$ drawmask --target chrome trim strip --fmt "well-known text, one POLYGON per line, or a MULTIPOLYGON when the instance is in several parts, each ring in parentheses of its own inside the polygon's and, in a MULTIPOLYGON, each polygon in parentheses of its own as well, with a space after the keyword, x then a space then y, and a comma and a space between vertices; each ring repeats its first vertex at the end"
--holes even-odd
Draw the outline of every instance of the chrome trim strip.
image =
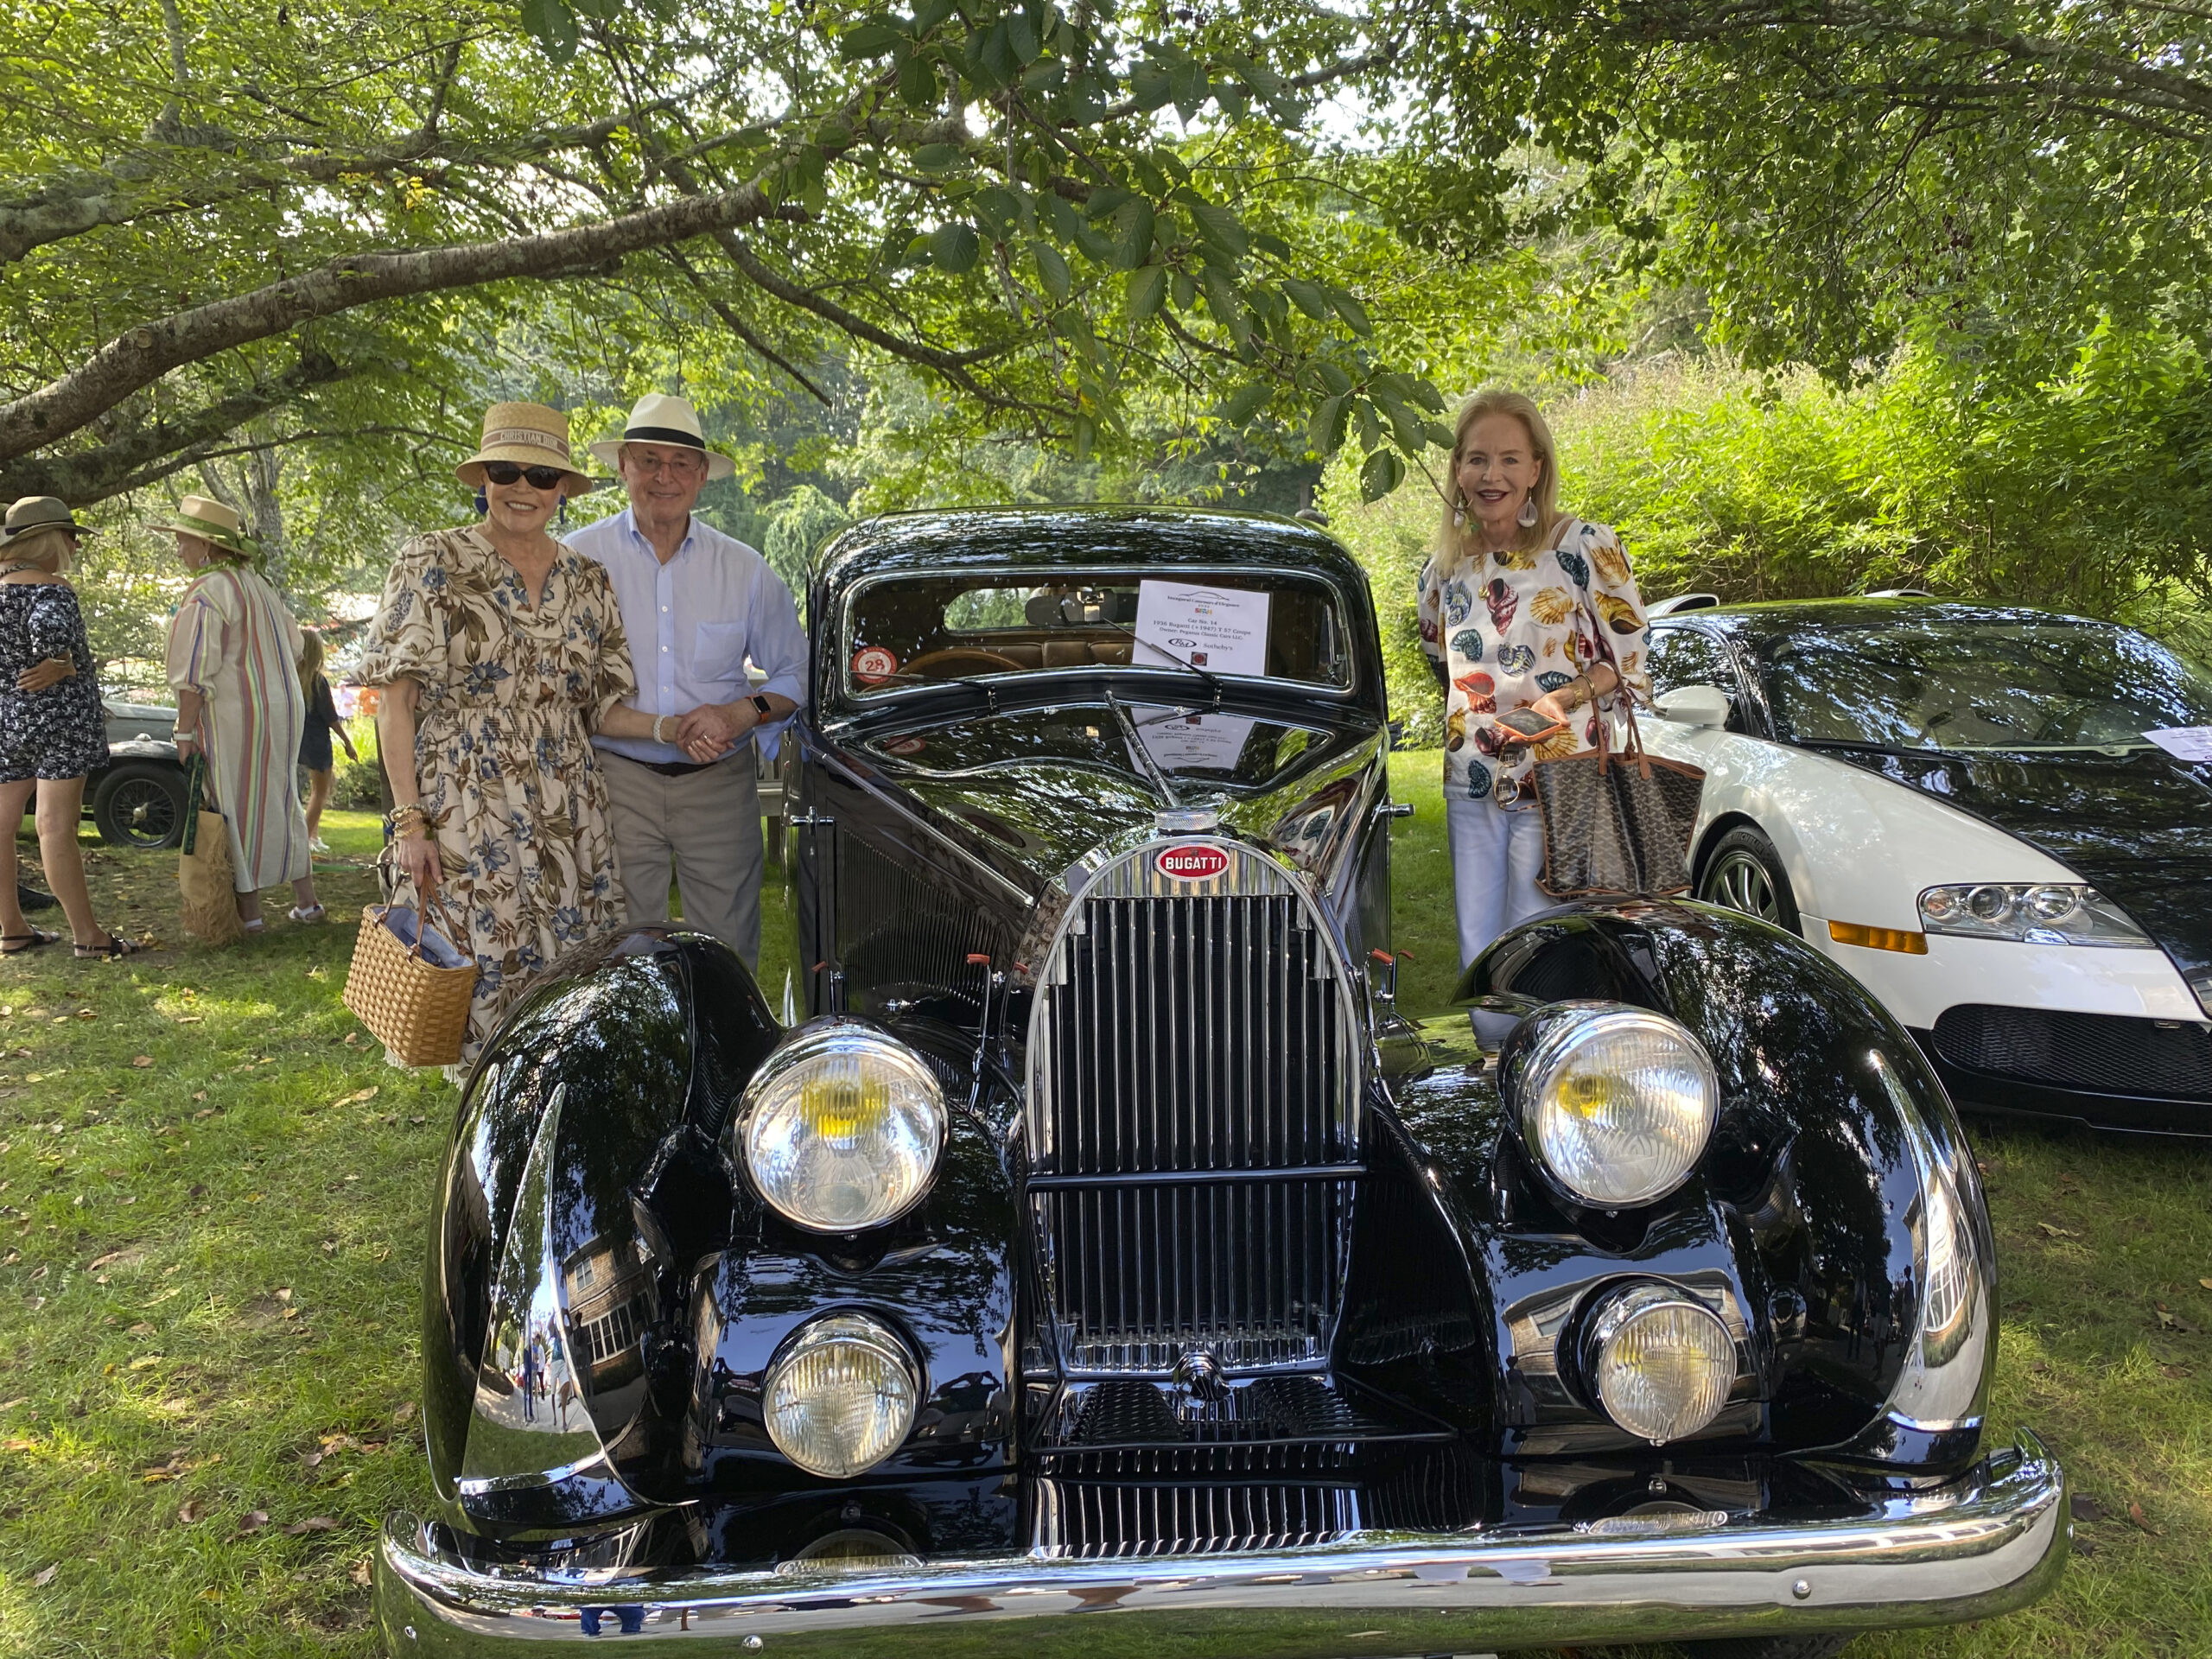
POLYGON ((2041 1597, 2062 1571, 2069 1534, 2063 1473, 2031 1433, 1948 1486, 1876 1499, 1868 1516, 1847 1521, 1738 1523, 1637 1534, 1594 1522, 1500 1535, 1363 1533, 1326 1545, 1239 1554, 1091 1560, 1003 1557, 885 1573, 700 1571, 550 1579, 524 1569, 475 1570, 433 1548, 411 1516, 388 1524, 377 1561, 375 1615, 391 1655, 512 1656, 530 1644, 571 1647, 587 1639, 580 1616, 589 1608, 667 1643, 683 1640, 703 1654, 842 1656, 880 1637, 908 1659, 1096 1659, 1096 1616, 1116 1619, 1119 1642, 1182 1650, 1197 1641, 1262 1659, 1326 1651, 1359 1659, 1417 1652, 1795 1634, 1949 1624, 2006 1613, 2041 1597))

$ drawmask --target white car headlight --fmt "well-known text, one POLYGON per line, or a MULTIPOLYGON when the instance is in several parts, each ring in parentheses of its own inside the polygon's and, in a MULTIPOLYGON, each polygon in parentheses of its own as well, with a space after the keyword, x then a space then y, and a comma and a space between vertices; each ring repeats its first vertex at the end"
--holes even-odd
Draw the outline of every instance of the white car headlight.
POLYGON ((1724 1407, 1737 1375, 1735 1345, 1723 1321, 1703 1303, 1670 1287, 1647 1282, 1612 1291, 1595 1308, 1586 1327, 1582 1368, 1586 1384, 1608 1417, 1625 1431, 1657 1445, 1681 1439, 1705 1428, 1724 1407))
POLYGON ((2026 884, 1983 883, 1939 886, 1922 893, 1917 905, 1924 932, 2042 944, 2149 949, 2152 943, 2120 909, 2087 885, 2056 883, 2026 884))
POLYGON ((1622 1005, 1569 1003, 1539 1010, 1509 1041, 1501 1070, 1523 1141, 1553 1180, 1577 1200, 1598 1209, 1623 1209, 1652 1202, 1678 1188, 1703 1153, 1717 1121, 1720 1090, 1713 1064, 1698 1039, 1678 1022, 1654 1012, 1622 1005))
POLYGON ((906 1440, 920 1396, 918 1369, 904 1342, 884 1324, 862 1313, 840 1313, 820 1318, 802 1327, 768 1367, 764 1383, 763 1415, 771 1440, 791 1463, 814 1474, 833 1478, 849 1478, 880 1463, 906 1440))
POLYGON ((922 1197, 931 1181, 945 1139, 949 1118, 942 1089, 925 1060, 888 1034, 857 1020, 831 1018, 806 1027, 770 1055, 745 1091, 734 1132, 742 1162, 761 1197, 793 1224, 815 1232, 848 1233, 882 1224, 901 1216, 922 1197))

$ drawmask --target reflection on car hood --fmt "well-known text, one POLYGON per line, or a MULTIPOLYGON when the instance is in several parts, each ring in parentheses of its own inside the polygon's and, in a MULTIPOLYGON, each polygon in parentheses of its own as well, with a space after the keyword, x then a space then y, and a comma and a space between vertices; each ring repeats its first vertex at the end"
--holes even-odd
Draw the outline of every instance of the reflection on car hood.
POLYGON ((1820 753, 1866 768, 1981 818, 2064 863, 2128 912, 2188 976, 2212 968, 2212 766, 2185 762, 2157 749, 2112 755, 2095 753, 1914 753, 1825 748, 1820 753))
MULTIPOLYGON (((1166 804, 1145 771, 1131 760, 1110 709, 1059 706, 1049 713, 1100 734, 1090 753, 1052 753, 1038 741, 1032 712, 900 728, 872 734, 861 746, 880 776, 908 795, 942 823, 962 827, 997 861, 1018 861, 1040 891, 1095 848, 1148 826, 1166 804)), ((1294 724, 1309 734, 1304 750, 1272 767, 1188 771, 1165 766, 1182 807, 1216 807, 1225 825, 1282 853, 1326 886, 1335 879, 1356 842, 1355 808, 1385 755, 1382 733, 1358 721, 1331 728, 1279 714, 1261 724, 1294 724)))

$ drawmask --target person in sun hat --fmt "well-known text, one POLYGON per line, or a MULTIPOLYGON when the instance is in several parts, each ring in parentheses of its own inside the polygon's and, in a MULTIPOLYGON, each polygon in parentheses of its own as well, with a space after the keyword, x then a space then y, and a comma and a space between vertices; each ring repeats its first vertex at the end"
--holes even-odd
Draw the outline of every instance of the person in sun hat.
POLYGON ((388 817, 397 861, 419 893, 436 895, 458 945, 473 954, 480 971, 461 1067, 468 1065, 515 999, 563 954, 621 922, 603 769, 590 743, 595 731, 650 739, 656 721, 626 705, 635 684, 623 619, 602 567, 557 542, 547 528, 567 500, 594 487, 571 456, 566 416, 538 404, 501 403, 486 410, 477 449, 454 469, 460 482, 481 493, 483 519, 466 528, 435 531, 407 541, 395 557, 357 674, 361 683, 379 688, 377 728, 395 803, 388 817))
POLYGON ((0 523, 0 955, 14 956, 57 942, 59 936, 26 924, 17 876, 16 829, 35 797, 41 861, 71 928, 78 957, 116 958, 138 947, 100 928, 93 917, 77 837, 86 776, 109 760, 99 687, 80 609, 64 573, 84 532, 64 502, 51 497, 28 497, 13 503, 0 523))
POLYGON ((604 566, 619 600, 639 674, 631 705, 657 721, 652 735, 632 740, 605 728, 594 740, 605 758, 628 918, 635 924, 667 920, 671 864, 687 925, 721 938, 753 968, 759 963, 764 846, 757 787, 756 743, 772 757, 778 733, 805 698, 807 645, 791 591, 757 550, 700 519, 694 510, 706 484, 731 476, 734 462, 708 448, 696 410, 683 397, 652 393, 638 400, 620 437, 592 445, 593 454, 618 470, 629 506, 575 533, 570 544, 604 566), (766 677, 756 689, 747 671, 748 663, 766 677))
POLYGON ((315 892, 309 842, 295 768, 305 708, 297 669, 302 632, 275 588, 250 563, 257 550, 237 509, 211 498, 187 494, 170 519, 152 527, 175 534, 180 558, 194 575, 170 625, 166 674, 177 701, 176 739, 181 760, 205 757, 207 798, 223 813, 231 845, 239 915, 249 937, 264 931, 260 891, 289 882, 295 896, 291 920, 320 923, 327 915, 315 892))

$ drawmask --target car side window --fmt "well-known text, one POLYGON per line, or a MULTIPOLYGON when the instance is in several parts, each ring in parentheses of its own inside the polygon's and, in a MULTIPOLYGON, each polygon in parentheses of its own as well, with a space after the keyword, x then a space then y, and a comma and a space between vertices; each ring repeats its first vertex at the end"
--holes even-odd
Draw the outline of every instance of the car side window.
POLYGON ((1685 685, 1713 683, 1727 694, 1732 708, 1724 729, 1738 734, 1746 730, 1741 680, 1728 652, 1720 640, 1696 626, 1655 627, 1648 663, 1655 694, 1662 694, 1685 685))

